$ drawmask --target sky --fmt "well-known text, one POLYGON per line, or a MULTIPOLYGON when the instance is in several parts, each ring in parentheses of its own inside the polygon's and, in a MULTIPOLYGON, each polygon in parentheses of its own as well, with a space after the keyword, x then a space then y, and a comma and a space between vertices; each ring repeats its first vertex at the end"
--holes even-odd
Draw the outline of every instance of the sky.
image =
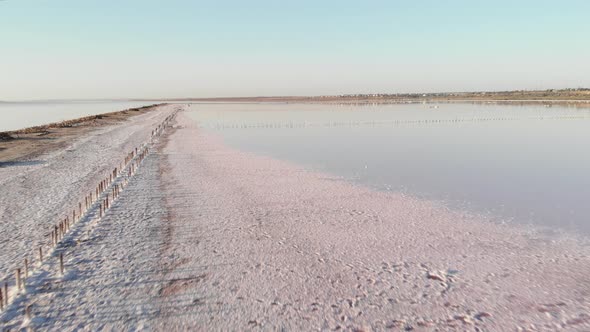
POLYGON ((461 1, 457 0, 375 1, 324 0, 272 1, 251 0, 247 1, 117 0, 0 0, 0 100, 116 98, 158 98, 307 95, 531 89, 590 87, 590 0, 461 1))

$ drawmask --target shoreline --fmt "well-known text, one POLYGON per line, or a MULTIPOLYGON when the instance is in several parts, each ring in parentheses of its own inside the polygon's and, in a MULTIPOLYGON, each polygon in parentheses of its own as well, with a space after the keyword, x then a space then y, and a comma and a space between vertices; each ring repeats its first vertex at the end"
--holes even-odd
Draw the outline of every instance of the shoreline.
MULTIPOLYGON (((429 331, 455 329, 479 330, 577 330, 590 328, 590 248, 569 237, 551 241, 520 228, 488 222, 484 216, 449 209, 443 205, 397 193, 387 193, 351 183, 330 174, 309 170, 296 164, 231 148, 218 136, 204 131, 184 112, 179 112, 164 136, 154 146, 122 195, 101 219, 91 224, 77 226, 66 252, 66 275, 60 276, 54 267, 44 275, 35 277, 24 296, 9 312, 23 312, 28 302, 34 304, 30 323, 20 315, 2 315, 5 324, 65 330, 86 329, 271 330, 411 330, 429 331)), ((144 115, 144 122, 120 125, 117 137, 105 132, 104 143, 123 140, 131 130, 141 130, 138 141, 169 111, 181 107, 172 105, 144 115)), ((76 148, 77 154, 64 154, 79 161, 96 154, 94 150, 82 151, 76 148)), ((64 178, 69 182, 80 177, 68 170, 64 178)))
MULTIPOLYGON (((14 130, 0 132, 0 168, 2 163, 13 162, 33 158, 43 152, 52 151, 62 148, 69 142, 93 129, 110 125, 156 109, 161 106, 179 104, 181 103, 163 103, 82 117, 68 120, 14 130)), ((454 100, 446 99, 426 99, 422 100, 398 99, 337 99, 323 100, 313 97, 249 97, 245 98, 209 98, 178 100, 187 103, 193 102, 218 104, 219 103, 251 103, 256 104, 289 103, 337 105, 375 105, 398 104, 422 104, 445 103, 472 104, 529 105, 560 106, 564 105, 583 108, 590 107, 590 100, 551 100, 533 99, 529 100, 471 99, 454 100)))
POLYGON ((79 200, 95 190, 96 185, 112 172, 113 168, 119 166, 127 153, 149 140, 154 129, 173 109, 169 106, 159 106, 153 109, 141 111, 132 117, 133 121, 122 121, 131 115, 127 114, 122 117, 112 116, 77 127, 52 129, 54 135, 63 134, 63 130, 69 131, 68 135, 49 138, 49 142, 38 142, 33 139, 24 142, 15 141, 25 147, 31 146, 29 150, 15 148, 13 155, 20 153, 34 154, 34 159, 0 162, 0 222, 6 231, 0 234, 0 241, 4 249, 0 254, 0 279, 9 280, 14 268, 20 266, 23 258, 34 259, 36 248, 45 246, 49 241, 51 227, 62 220, 72 217, 72 211, 79 215, 85 199, 79 200))
POLYGON ((125 109, 117 111, 97 114, 56 122, 13 130, 5 131, 0 131, 0 136, 3 139, 11 139, 6 136, 45 132, 50 129, 74 127, 85 123, 110 117, 123 115, 125 119, 137 114, 128 115, 128 112, 141 112, 168 104, 166 103, 161 103, 159 104, 155 104, 134 108, 125 109))
POLYGON ((198 292, 204 300, 199 305, 216 314, 206 323, 208 316, 196 313, 186 321, 166 320, 163 325, 198 329, 206 326, 228 330, 258 327, 270 329, 355 329, 416 328, 426 330, 457 328, 509 329, 524 328, 576 330, 590 326, 589 301, 578 295, 589 293, 589 284, 584 276, 590 273, 590 256, 587 247, 568 237, 551 241, 524 228, 487 222, 485 217, 449 209, 436 203, 394 193, 377 192, 365 187, 351 184, 331 175, 307 170, 291 163, 234 149, 225 145, 220 138, 198 129, 196 124, 182 112, 163 152, 167 157, 163 180, 165 184, 168 210, 171 216, 172 238, 196 236, 195 243, 173 241, 169 255, 180 264, 169 274, 181 279, 199 265, 205 278, 196 283, 174 285, 172 296, 198 292), (189 203, 185 197, 196 197, 189 203))
POLYGON ((133 117, 153 111, 168 104, 163 103, 111 112, 82 117, 74 119, 10 131, 0 132, 0 168, 4 165, 37 157, 42 154, 59 150, 65 148, 76 139, 85 135, 94 130, 123 122, 133 118, 133 117))

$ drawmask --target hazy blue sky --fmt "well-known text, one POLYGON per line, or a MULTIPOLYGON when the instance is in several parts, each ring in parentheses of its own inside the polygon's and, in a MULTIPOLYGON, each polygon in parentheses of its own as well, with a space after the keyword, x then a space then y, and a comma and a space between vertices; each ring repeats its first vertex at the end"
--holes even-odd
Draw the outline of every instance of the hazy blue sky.
POLYGON ((85 98, 292 95, 387 92, 484 90, 590 86, 590 1, 541 1, 537 0, 485 1, 342 1, 222 1, 166 1, 134 0, 118 1, 0 0, 0 100, 63 98, 85 98))

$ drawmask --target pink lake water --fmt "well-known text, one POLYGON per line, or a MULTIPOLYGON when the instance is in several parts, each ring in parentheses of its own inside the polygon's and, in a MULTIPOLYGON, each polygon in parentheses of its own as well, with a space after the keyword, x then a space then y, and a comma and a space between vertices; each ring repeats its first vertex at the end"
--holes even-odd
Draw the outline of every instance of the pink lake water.
POLYGON ((421 198, 443 202, 451 208, 468 210, 487 215, 502 223, 530 224, 550 232, 563 231, 590 234, 590 205, 586 202, 590 194, 590 155, 587 151, 590 141, 590 109, 537 105, 530 106, 487 104, 416 104, 370 105, 234 104, 193 104, 189 107, 191 117, 199 122, 202 129, 221 135, 227 144, 240 149, 294 162, 312 169, 339 175, 350 181, 380 190, 402 192, 421 198))

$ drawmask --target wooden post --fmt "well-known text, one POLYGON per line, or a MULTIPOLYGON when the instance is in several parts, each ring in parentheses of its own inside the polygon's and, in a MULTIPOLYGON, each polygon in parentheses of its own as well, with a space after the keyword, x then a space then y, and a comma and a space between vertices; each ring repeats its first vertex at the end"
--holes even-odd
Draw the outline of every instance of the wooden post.
POLYGON ((79 205, 79 217, 81 217, 82 213, 82 205, 80 201, 78 205, 79 205))
POLYGON ((15 272, 15 277, 18 290, 21 290, 21 269, 19 268, 17 268, 15 272))
POLYGON ((2 289, 0 289, 0 311, 3 311, 4 309, 4 301, 3 296, 2 289))
POLYGON ((41 245, 39 248, 39 259, 40 265, 43 261, 43 251, 41 245))
POLYGON ((63 253, 60 253, 59 257, 60 263, 60 270, 62 277, 64 274, 64 268, 63 257, 63 253))
POLYGON ((102 218, 103 210, 103 206, 101 202, 99 212, 99 218, 102 218))
POLYGON ((31 321, 31 306, 33 305, 26 305, 25 308, 25 321, 31 321))
POLYGON ((25 268, 24 277, 27 278, 28 276, 28 258, 25 258, 24 260, 24 264, 25 268))
POLYGON ((7 307, 9 298, 8 289, 8 283, 6 282, 4 282, 4 289, 5 299, 4 297, 5 304, 7 307))

